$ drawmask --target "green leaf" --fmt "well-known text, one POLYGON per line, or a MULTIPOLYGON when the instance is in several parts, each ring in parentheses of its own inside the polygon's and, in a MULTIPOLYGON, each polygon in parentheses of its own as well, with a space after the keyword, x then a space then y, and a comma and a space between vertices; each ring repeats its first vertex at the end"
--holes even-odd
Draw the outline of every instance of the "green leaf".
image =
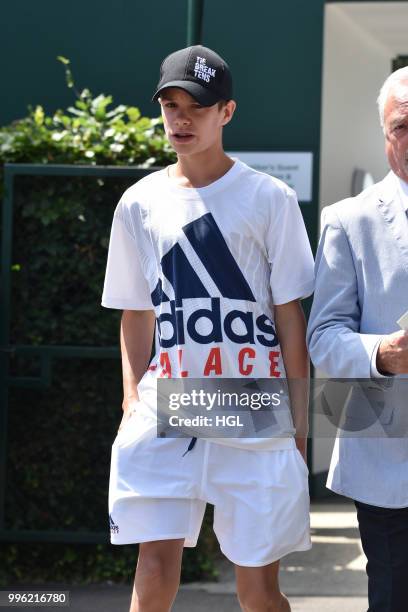
POLYGON ((113 100, 112 96, 105 96, 104 94, 100 94, 100 95, 93 99, 91 103, 91 112, 99 119, 103 119, 106 115, 106 108, 113 100))
POLYGON ((126 115, 127 114, 129 119, 131 122, 135 122, 139 119, 141 115, 140 110, 136 107, 128 107, 126 111, 126 115))
POLYGON ((39 126, 43 125, 44 121, 44 111, 42 107, 41 106, 37 106, 34 112, 34 119, 35 123, 39 126))
POLYGON ((89 89, 85 88, 84 88, 80 94, 80 98, 83 99, 87 99, 92 97, 92 95, 89 89))
POLYGON ((119 115, 123 115, 123 114, 127 109, 128 108, 124 105, 119 105, 114 109, 108 112, 106 116, 108 117, 106 118, 111 118, 116 116, 119 115))
POLYGON ((81 117, 85 117, 87 114, 86 112, 79 110, 74 107, 70 106, 67 110, 71 113, 77 116, 81 117))
POLYGON ((63 132, 54 132, 52 135, 52 140, 58 142, 64 138, 68 133, 66 130, 61 131, 63 132))
POLYGON ((70 60, 66 58, 63 56, 57 56, 57 60, 66 65, 68 65, 70 64, 70 60))
POLYGON ((109 148, 110 148, 111 151, 116 153, 120 153, 123 151, 124 147, 124 145, 117 143, 112 143, 109 148))
POLYGON ((73 78, 71 70, 68 69, 67 68, 65 73, 66 75, 66 81, 68 88, 73 88, 74 84, 73 78))
POLYGON ((75 102, 75 106, 80 109, 86 111, 88 109, 88 105, 84 102, 81 100, 76 100, 75 102))
POLYGON ((107 129, 104 133, 104 137, 106 138, 110 138, 115 135, 116 131, 115 129, 111 127, 112 128, 107 129))

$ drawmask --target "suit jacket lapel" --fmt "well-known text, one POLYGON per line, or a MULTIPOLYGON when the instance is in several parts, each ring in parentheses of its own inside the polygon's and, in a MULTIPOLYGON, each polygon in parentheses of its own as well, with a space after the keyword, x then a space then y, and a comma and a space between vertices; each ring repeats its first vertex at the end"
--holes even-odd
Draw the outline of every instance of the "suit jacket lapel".
POLYGON ((379 196, 377 202, 378 208, 385 221, 387 226, 392 233, 401 252, 404 261, 404 265, 408 268, 408 222, 406 213, 403 208, 400 197, 397 180, 394 174, 391 171, 379 185, 379 196))

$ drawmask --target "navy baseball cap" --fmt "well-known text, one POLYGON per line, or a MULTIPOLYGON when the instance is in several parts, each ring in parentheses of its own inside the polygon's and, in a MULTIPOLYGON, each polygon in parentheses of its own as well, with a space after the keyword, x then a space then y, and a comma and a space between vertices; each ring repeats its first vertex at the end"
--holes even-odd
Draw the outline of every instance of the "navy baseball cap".
POLYGON ((221 100, 228 100, 232 98, 232 77, 228 64, 216 53, 210 49, 200 45, 195 45, 177 51, 169 55, 163 60, 160 70, 160 79, 152 101, 157 100, 162 90, 168 87, 177 87, 184 90, 194 97, 202 106, 211 106, 221 100))

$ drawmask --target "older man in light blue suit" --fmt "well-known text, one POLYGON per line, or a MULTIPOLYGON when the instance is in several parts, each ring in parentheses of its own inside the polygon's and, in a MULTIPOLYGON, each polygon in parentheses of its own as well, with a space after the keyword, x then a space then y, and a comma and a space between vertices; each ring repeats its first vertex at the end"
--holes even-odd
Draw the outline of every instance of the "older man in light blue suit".
MULTIPOLYGON (((397 321, 408 309, 408 67, 394 72, 383 85, 378 100, 381 122, 384 131, 386 153, 392 171, 381 182, 369 188, 356 197, 344 200, 324 209, 322 216, 322 234, 316 261, 316 288, 308 329, 309 350, 313 364, 329 377, 371 379, 378 388, 382 388, 384 406, 377 423, 377 434, 341 435, 336 440, 327 484, 332 490, 355 500, 363 547, 367 557, 369 612, 406 612, 408 608, 408 438, 406 434, 406 423, 408 412, 408 393, 402 393, 398 378, 408 374, 408 332, 398 328, 397 321)), ((365 409, 355 401, 349 404, 347 418, 353 429, 358 431, 359 419, 363 430, 365 409)))

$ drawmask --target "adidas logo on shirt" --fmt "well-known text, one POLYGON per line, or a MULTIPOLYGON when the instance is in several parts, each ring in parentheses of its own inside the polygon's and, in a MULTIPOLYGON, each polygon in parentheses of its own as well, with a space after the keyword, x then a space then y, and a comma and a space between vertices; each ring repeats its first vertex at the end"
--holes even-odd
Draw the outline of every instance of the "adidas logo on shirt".
MULTIPOLYGON (((163 276, 168 280, 174 290, 174 299, 170 299, 164 290, 161 278, 151 296, 153 305, 157 307, 165 303, 169 303, 169 311, 160 313, 157 319, 159 342, 162 349, 168 349, 186 344, 186 337, 201 345, 221 343, 226 339, 237 345, 253 345, 260 344, 265 347, 276 347, 279 343, 272 320, 264 314, 257 316, 250 310, 232 309, 225 314, 221 314, 221 298, 217 296, 212 296, 198 276, 179 243, 175 243, 160 261, 163 276), (196 298, 208 298, 208 308, 201 307, 191 312, 191 306, 187 317, 184 312, 183 301, 196 298), (205 334, 197 328, 204 318, 210 330, 205 334), (234 322, 239 324, 240 330, 245 329, 244 333, 234 332, 234 322)), ((219 291, 220 296, 227 299, 251 302, 257 302, 252 291, 235 260, 212 214, 208 213, 182 227, 184 234, 219 291)), ((211 350, 203 375, 208 375, 212 372, 218 374, 222 372, 221 366, 217 363, 219 348, 211 350)), ((249 375, 252 369, 243 365, 244 358, 254 357, 255 350, 251 347, 246 347, 241 353, 242 363, 240 367, 240 375, 249 375)), ((273 351, 273 365, 275 368, 278 352, 273 351)), ((161 352, 162 360, 166 361, 166 353, 161 352)), ((169 363, 164 367, 168 374, 169 363)), ((276 372, 270 375, 279 376, 276 372)))

